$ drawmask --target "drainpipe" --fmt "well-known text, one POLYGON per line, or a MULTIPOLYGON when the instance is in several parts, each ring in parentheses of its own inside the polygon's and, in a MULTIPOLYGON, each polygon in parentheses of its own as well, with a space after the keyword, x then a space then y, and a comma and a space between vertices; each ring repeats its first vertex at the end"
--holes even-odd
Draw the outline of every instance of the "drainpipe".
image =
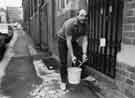
POLYGON ((52 28, 53 38, 55 38, 55 0, 52 0, 52 11, 51 9, 52 13, 52 28))
POLYGON ((39 45, 40 51, 42 48, 42 44, 41 46, 42 42, 42 41, 41 37, 42 39, 41 35, 42 37, 41 30, 41 19, 40 18, 41 14, 40 9, 41 11, 41 5, 39 3, 39 10, 38 8, 39 13, 38 11, 39 18, 38 16, 39 22, 39 40, 40 38, 39 42, 40 41, 39 45))

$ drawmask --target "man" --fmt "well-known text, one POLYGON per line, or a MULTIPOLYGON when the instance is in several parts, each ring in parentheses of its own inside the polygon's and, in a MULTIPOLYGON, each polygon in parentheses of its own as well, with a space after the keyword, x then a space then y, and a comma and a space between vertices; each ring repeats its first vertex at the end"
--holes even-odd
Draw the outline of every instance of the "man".
POLYGON ((61 63, 60 73, 61 75, 61 82, 62 82, 60 86, 62 90, 66 89, 67 77, 67 59, 68 49, 70 53, 72 58, 72 62, 75 64, 78 59, 83 60, 81 61, 86 61, 87 59, 87 47, 88 43, 87 36, 87 27, 86 18, 87 14, 86 10, 82 9, 79 11, 79 15, 75 17, 68 19, 70 20, 65 21, 65 22, 62 27, 57 34, 58 38, 59 50, 59 55, 61 63), (80 49, 77 41, 81 36, 82 38, 82 51, 79 53, 78 49, 80 49), (80 57, 79 55, 81 54, 82 56, 80 57))

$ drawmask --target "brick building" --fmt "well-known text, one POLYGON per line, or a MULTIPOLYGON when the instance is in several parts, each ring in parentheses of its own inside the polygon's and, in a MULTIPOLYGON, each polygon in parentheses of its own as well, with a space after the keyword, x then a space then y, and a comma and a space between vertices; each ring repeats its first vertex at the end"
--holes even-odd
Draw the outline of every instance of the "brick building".
POLYGON ((135 48, 135 22, 134 20, 135 16, 134 12, 135 14, 135 1, 133 0, 123 0, 124 2, 123 19, 122 37, 122 44, 120 53, 117 56, 117 68, 116 66, 117 70, 116 77, 117 85, 122 93, 126 93, 124 94, 126 95, 130 98, 134 98, 135 96, 135 59, 134 61, 135 56, 134 52, 135 48))
MULTIPOLYGON (((24 25, 25 29, 32 37, 35 42, 36 45, 43 49, 48 49, 54 54, 58 55, 57 48, 56 37, 55 35, 65 20, 77 14, 77 11, 81 8, 86 8, 87 10, 88 4, 88 0, 27 0, 23 0, 24 18, 24 25)), ((135 9, 135 2, 134 0, 107 0, 109 1, 114 1, 114 2, 113 6, 109 6, 108 7, 109 3, 107 4, 109 13, 110 12, 117 11, 116 7, 118 8, 121 6, 116 3, 118 1, 122 4, 121 9, 118 13, 114 13, 114 17, 111 13, 107 16, 105 16, 105 20, 109 20, 111 16, 113 20, 113 18, 119 18, 111 22, 113 26, 108 27, 113 29, 117 28, 118 31, 115 31, 114 38, 118 36, 117 41, 113 40, 116 42, 119 41, 119 48, 116 55, 114 59, 116 60, 116 63, 114 69, 115 77, 111 78, 110 79, 115 83, 118 88, 122 93, 130 98, 134 98, 135 96, 135 59, 134 61, 135 56, 134 52, 135 48, 135 16, 135 9), (123 21, 118 21, 121 20, 123 21)), ((95 2, 102 1, 106 1, 104 4, 108 1, 104 0, 98 0, 94 2, 94 0, 89 0, 90 2, 99 8, 101 7, 101 9, 96 11, 98 12, 94 15, 97 15, 97 17, 99 12, 101 15, 104 13, 104 9, 99 5, 101 3, 97 3, 95 2)), ((110 50, 107 48, 106 50, 108 55, 108 51, 109 51, 113 52, 109 56, 111 57, 114 51, 110 50)), ((95 35, 99 33, 95 33, 92 37, 96 36, 96 38, 100 37, 95 35)), ((98 31, 98 26, 93 25, 92 28, 96 28, 95 27, 96 26, 98 31)), ((102 74, 105 72, 99 71, 97 67, 96 71, 97 70, 102 74)), ((97 18, 96 22, 98 19, 103 20, 98 17, 97 18)), ((89 33, 92 35, 93 30, 89 33)), ((110 39, 113 35, 109 35, 110 39)), ((97 43, 100 43, 99 39, 97 43)), ((106 69, 109 66, 105 66, 106 69)), ((111 70, 107 71, 111 73, 111 70)), ((106 34, 109 32, 107 30, 106 34)), ((101 34, 101 36, 104 36, 104 35, 101 34)), ((98 23, 102 23, 102 20, 101 22, 98 23)), ((108 75, 104 75, 107 76, 108 78, 108 75)), ((95 70, 94 67, 93 70, 95 70)), ((92 19, 91 22, 93 21, 92 19)), ((100 49, 103 50, 105 49, 100 49)))

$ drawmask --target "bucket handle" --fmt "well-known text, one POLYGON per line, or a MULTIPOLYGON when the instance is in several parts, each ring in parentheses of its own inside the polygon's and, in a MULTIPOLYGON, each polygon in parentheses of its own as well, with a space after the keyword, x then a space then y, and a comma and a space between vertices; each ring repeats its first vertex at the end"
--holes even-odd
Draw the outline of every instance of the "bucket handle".
POLYGON ((80 68, 87 60, 83 62, 79 60, 77 61, 80 63, 79 66, 80 68))

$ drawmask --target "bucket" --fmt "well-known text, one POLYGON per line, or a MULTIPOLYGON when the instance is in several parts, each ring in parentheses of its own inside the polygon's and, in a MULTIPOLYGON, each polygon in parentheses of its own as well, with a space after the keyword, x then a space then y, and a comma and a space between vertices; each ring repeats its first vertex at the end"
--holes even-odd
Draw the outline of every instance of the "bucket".
POLYGON ((68 80, 70 84, 79 84, 80 82, 81 75, 82 69, 78 67, 69 67, 68 70, 68 80))

